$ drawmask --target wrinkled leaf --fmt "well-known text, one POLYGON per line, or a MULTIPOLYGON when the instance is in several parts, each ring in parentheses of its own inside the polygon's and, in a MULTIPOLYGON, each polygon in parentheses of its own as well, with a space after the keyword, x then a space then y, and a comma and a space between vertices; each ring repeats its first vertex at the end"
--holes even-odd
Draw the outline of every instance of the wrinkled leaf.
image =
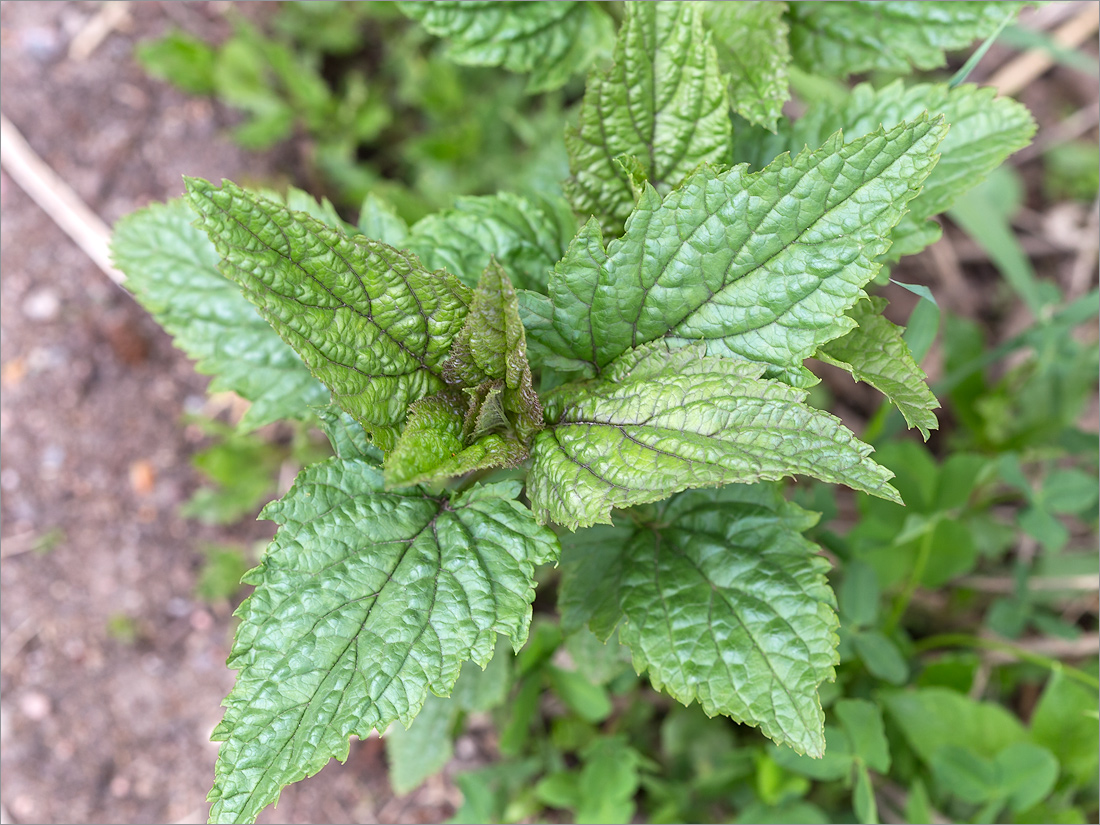
POLYGON ((411 405, 407 425, 385 462, 385 486, 390 489, 443 480, 483 468, 516 466, 528 456, 528 451, 522 443, 503 435, 491 434, 482 435, 467 446, 463 430, 469 404, 460 392, 448 391, 418 400, 411 405))
POLYGON ((545 292, 552 267, 562 257, 577 229, 577 223, 567 202, 559 197, 526 197, 501 191, 497 195, 459 198, 453 208, 426 217, 415 224, 406 242, 407 247, 418 255, 426 267, 447 270, 472 287, 493 258, 499 263, 518 287, 545 292))
POLYGON ((381 449, 392 449, 410 403, 444 387, 442 368, 450 342, 465 320, 470 290, 446 273, 428 273, 416 258, 375 241, 348 237, 310 217, 251 194, 227 181, 220 190, 204 180, 189 178, 189 200, 201 217, 200 222, 222 257, 221 272, 233 280, 332 393, 334 402, 361 422, 381 449))
POLYGON ((697 699, 708 715, 721 714, 759 727, 767 736, 802 753, 820 756, 824 749, 823 714, 816 693, 821 682, 832 679, 837 657, 835 600, 823 574, 829 565, 799 532, 806 523, 798 507, 775 500, 771 506, 737 501, 698 502, 687 506, 663 526, 639 529, 622 550, 620 597, 623 619, 619 639, 631 648, 637 669, 648 669, 653 684, 686 704, 697 699))
POLYGON ((920 119, 843 144, 839 132, 814 152, 779 157, 764 170, 750 175, 744 165, 722 173, 704 167, 663 199, 648 186, 627 224, 625 235, 605 248, 598 224, 591 220, 580 232, 551 277, 549 299, 527 292, 520 297, 529 336, 563 362, 597 373, 628 349, 663 337, 674 347, 704 339, 711 354, 744 358, 770 365, 781 373, 795 369, 823 343, 852 329, 856 323, 844 315, 881 267, 875 260, 890 247, 890 232, 936 161, 935 149, 947 128, 942 120, 920 119))
POLYGON ((945 51, 961 49, 991 34, 1007 16, 1014 16, 1027 2, 978 2, 933 0, 880 2, 838 1, 831 2, 793 2, 789 10, 791 51, 795 62, 808 72, 841 77, 854 73, 876 70, 907 73, 911 66, 920 69, 934 69, 945 64, 945 51))
POLYGON ((405 14, 418 21, 430 32, 449 41, 448 56, 458 63, 485 66, 501 66, 514 72, 529 73, 528 92, 552 90, 564 84, 573 74, 584 70, 595 55, 607 47, 611 38, 611 20, 595 4, 582 2, 531 3, 527 2, 488 2, 484 0, 442 0, 431 2, 408 1, 397 4, 405 14))
POLYGON ((721 70, 728 80, 730 104, 733 110, 752 123, 773 131, 789 96, 787 72, 791 58, 788 42, 788 27, 785 17, 788 3, 769 0, 747 0, 732 2, 710 0, 703 3, 706 28, 713 36, 721 70))
POLYGON ((817 146, 840 128, 849 142, 883 127, 888 128, 926 112, 942 115, 951 127, 939 148, 940 159, 927 178, 919 194, 909 204, 909 210, 892 232, 894 241, 886 260, 896 260, 903 255, 914 254, 940 237, 940 228, 926 219, 950 208, 959 197, 978 184, 1010 155, 1030 143, 1036 126, 1026 107, 1010 98, 998 97, 994 88, 963 85, 952 89, 946 84, 919 84, 906 88, 900 79, 878 90, 866 83, 856 86, 842 106, 812 102, 803 116, 793 123, 784 122, 775 136, 758 129, 739 135, 735 142, 734 159, 764 166, 785 150, 794 153, 817 146))
POLYGON ((687 488, 778 479, 802 473, 901 502, 888 482, 892 474, 869 459, 871 450, 832 416, 803 404, 805 392, 759 377, 764 367, 748 362, 702 356, 701 345, 670 352, 661 345, 651 345, 625 355, 599 380, 562 387, 546 399, 547 428, 536 437, 532 450, 534 462, 528 481, 528 494, 538 518, 572 528, 610 522, 611 509, 660 500, 687 488))
POLYGON ((688 3, 629 3, 616 46, 613 65, 589 78, 577 128, 567 130, 566 140, 572 176, 563 186, 577 214, 596 216, 607 235, 618 236, 634 204, 631 178, 616 161, 621 155, 636 158, 652 186, 663 195, 702 163, 722 161, 728 154, 730 126, 725 82, 719 72, 717 53, 703 27, 703 9, 688 3))
POLYGON ((214 738, 221 742, 211 808, 212 822, 254 821, 260 810, 277 800, 281 787, 318 772, 332 757, 347 759, 349 735, 364 737, 399 720, 408 727, 429 694, 448 695, 466 659, 484 665, 491 657, 498 632, 510 637, 517 648, 526 638, 534 592, 534 566, 557 559, 557 540, 550 531, 537 526, 528 510, 515 501, 520 486, 509 483, 475 487, 450 502, 416 493, 383 493, 381 471, 367 462, 332 459, 304 470, 287 496, 263 512, 281 526, 261 563, 245 580, 257 589, 238 611, 241 621, 228 664, 240 671, 214 738))
POLYGON ((848 313, 859 325, 847 335, 829 342, 816 354, 816 358, 850 372, 855 380, 866 382, 881 392, 899 408, 909 426, 918 428, 926 441, 930 430, 939 427, 933 411, 939 404, 926 383, 926 376, 914 359, 902 336, 902 330, 881 315, 886 303, 883 299, 872 298, 866 302, 860 302, 848 313))

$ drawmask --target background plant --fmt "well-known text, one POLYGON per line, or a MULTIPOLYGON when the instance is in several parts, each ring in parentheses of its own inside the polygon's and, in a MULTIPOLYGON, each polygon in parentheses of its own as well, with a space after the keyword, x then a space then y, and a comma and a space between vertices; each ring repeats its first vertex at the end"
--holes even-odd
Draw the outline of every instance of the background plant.
MULTIPOLYGON (((1031 136, 1030 119, 1022 108, 971 86, 868 84, 814 105, 793 122, 779 116, 788 81, 935 67, 948 49, 994 33, 1012 4, 891 5, 892 50, 869 49, 858 4, 677 5, 625 12, 611 64, 590 77, 577 124, 567 135, 571 168, 563 190, 575 211, 598 219, 579 229, 559 196, 474 198, 409 227, 372 196, 352 229, 330 208, 292 191, 286 205, 318 216, 329 228, 236 188, 191 184, 216 251, 178 203, 141 213, 119 228, 115 252, 142 299, 209 370, 276 368, 279 382, 228 384, 273 418, 308 414, 301 389, 282 393, 287 381, 321 392, 265 325, 248 324, 258 344, 228 359, 216 342, 239 339, 243 323, 224 324, 187 307, 186 295, 205 284, 246 320, 255 317, 215 268, 238 280, 388 454, 383 476, 360 430, 335 411, 320 412, 338 459, 306 470, 294 495, 267 511, 283 527, 261 569, 232 662, 244 668, 227 716, 214 816, 250 816, 262 805, 237 783, 250 758, 277 770, 259 797, 346 750, 347 729, 311 716, 328 749, 290 737, 291 761, 240 750, 245 733, 278 728, 246 708, 271 685, 260 619, 297 586, 280 553, 326 554, 347 537, 304 494, 342 486, 354 495, 323 500, 352 514, 361 530, 382 529, 360 501, 409 513, 409 525, 516 532, 526 553, 497 571, 513 612, 493 628, 523 638, 535 563, 556 556, 555 540, 516 503, 515 471, 455 489, 450 506, 429 512, 439 477, 535 453, 527 492, 537 515, 571 527, 602 520, 613 505, 634 505, 612 526, 561 535, 561 566, 539 588, 557 585, 560 624, 541 615, 516 661, 498 654, 484 673, 465 666, 449 703, 426 691, 447 692, 461 662, 445 661, 444 672, 404 681, 426 701, 415 726, 390 736, 395 783, 407 788, 440 765, 415 763, 426 742, 446 741, 467 714, 498 710, 502 750, 516 761, 461 781, 468 802, 459 817, 513 820, 550 805, 585 821, 623 821, 641 800, 654 820, 705 819, 735 809, 744 820, 876 819, 879 803, 920 822, 936 807, 962 819, 1086 817, 1095 806, 1095 736, 1079 723, 1095 709, 1095 677, 1022 647, 973 634, 973 616, 1008 640, 1031 630, 1079 638, 1081 624, 1052 609, 1096 563, 1087 538, 1095 528, 1095 438, 1076 426, 1095 385, 1095 342, 1067 334, 1096 313, 1096 291, 1070 302, 1004 252, 994 261, 1037 318, 1029 329, 990 352, 965 324, 947 319, 944 394, 957 420, 938 454, 894 436, 899 424, 886 406, 869 429, 882 440, 872 465, 857 446, 848 465, 824 477, 885 493, 886 466, 906 507, 859 493, 857 523, 842 518, 830 486, 799 483, 790 505, 770 483, 680 495, 666 505, 648 504, 679 488, 762 477, 713 462, 680 476, 658 456, 646 471, 665 474, 659 495, 629 491, 626 475, 595 486, 553 462, 553 428, 532 438, 522 319, 550 425, 583 420, 588 408, 619 431, 574 442, 592 455, 646 455, 623 404, 634 395, 659 408, 673 391, 686 400, 731 384, 794 412, 798 392, 791 387, 814 382, 801 360, 812 354, 877 387, 926 435, 937 424, 915 360, 927 351, 938 312, 923 302, 904 333, 882 316, 882 300, 856 303, 860 287, 938 236, 938 225, 923 220, 946 209, 981 240, 1002 236, 1013 200, 996 193, 1004 178, 970 188, 1031 136), (794 323, 758 336, 728 320, 760 304, 732 299, 719 317, 660 279, 688 264, 682 246, 669 255, 661 244, 684 214, 698 233, 715 231, 694 205, 739 189, 774 192, 790 167, 811 178, 817 162, 854 167, 878 151, 915 159, 894 182, 911 202, 886 205, 890 181, 853 187, 879 211, 855 232, 862 246, 840 269, 854 281, 794 323), (787 706, 813 710, 815 689, 836 665, 836 681, 822 685, 826 727, 780 720, 775 697, 738 695, 759 684, 705 669, 706 657, 662 645, 648 615, 664 593, 643 581, 647 564, 671 582, 689 628, 693 588, 719 588, 733 561, 764 572, 801 569, 805 591, 795 612, 821 654, 787 706), (321 278, 340 253, 365 249, 433 293, 428 315, 445 333, 415 341, 422 363, 458 371, 471 392, 431 402, 432 376, 396 377, 399 404, 329 365, 340 344, 268 290, 293 282, 299 263, 321 278), (672 696, 758 724, 773 738, 825 756, 815 761, 764 743, 757 735, 651 699, 614 645, 600 645, 617 627, 638 665, 672 696), (259 251, 242 243, 231 222, 248 219, 310 241, 319 262, 299 260, 270 233, 259 251), (829 638, 835 622, 808 538, 830 551, 841 622, 837 660, 829 638), (1027 728, 996 703, 1046 679, 1027 728), (167 248, 188 261, 186 289, 158 304, 171 276, 156 270, 167 248), (990 385, 986 369, 1016 350, 1035 353, 990 385), (748 67, 731 60, 747 32, 767 54, 748 67), (763 168, 782 151, 811 150, 748 179, 729 162, 763 168), (622 286, 625 271, 654 279, 641 301, 622 286), (348 241, 355 231, 419 255, 425 267, 378 244, 348 241), (1022 662, 994 669, 976 651, 988 646, 1022 662), (986 585, 1002 569, 1012 588, 990 600, 986 585), (639 310, 634 326, 588 321, 598 318, 639 310), (700 305, 670 324, 671 297, 700 305), (652 566, 661 541, 687 550, 652 566), (380 486, 429 482, 429 496, 380 486), (937 148, 942 129, 923 112, 942 113, 953 127, 937 148), (442 264, 459 280, 439 280, 427 271, 442 264), (666 255, 660 275, 644 244, 666 255), (730 354, 760 364, 756 370, 730 365, 730 354)), ((484 30, 449 4, 406 5, 428 28, 450 36, 459 59, 532 71, 523 48, 554 57, 553 44, 500 42, 502 28, 484 30)), ((385 695, 366 726, 412 715, 418 702, 385 695)), ((492 634, 479 624, 477 635, 457 641, 483 663, 493 651, 492 634)), ((304 661, 331 654, 313 627, 299 641, 304 661)), ((776 273, 790 274, 814 260, 796 253, 778 254, 776 273)), ((554 25, 607 25, 581 5, 577 18, 554 25)), ((781 599, 770 583, 755 592, 775 610, 781 599)), ((763 471, 763 477, 813 469, 798 463, 763 471)), ((297 611, 322 595, 306 589, 293 596, 297 611)), ((729 276, 706 260, 700 278, 729 276)), ((379 598, 364 569, 362 597, 379 598)), ((826 420, 804 406, 808 428, 826 420)), ((716 651, 730 641, 713 630, 716 651)))

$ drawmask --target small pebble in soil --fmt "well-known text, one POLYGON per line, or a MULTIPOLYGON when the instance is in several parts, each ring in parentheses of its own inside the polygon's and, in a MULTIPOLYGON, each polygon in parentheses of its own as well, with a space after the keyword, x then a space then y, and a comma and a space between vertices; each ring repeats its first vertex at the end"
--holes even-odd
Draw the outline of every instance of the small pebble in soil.
POLYGON ((48 696, 40 691, 32 690, 23 695, 20 701, 20 709, 24 716, 28 719, 35 722, 42 721, 50 715, 52 708, 52 703, 48 696))
POLYGON ((109 787, 110 793, 116 798, 121 798, 127 796, 130 791, 131 784, 129 780, 122 776, 116 776, 112 778, 109 787))
POLYGON ((43 470, 52 471, 59 469, 64 462, 66 454, 64 448, 57 445, 47 445, 42 452, 41 461, 41 466, 43 470))
POLYGON ((39 289, 30 293, 22 302, 22 312, 28 319, 36 321, 51 321, 56 319, 60 313, 61 303, 59 298, 54 290, 46 289, 39 289))

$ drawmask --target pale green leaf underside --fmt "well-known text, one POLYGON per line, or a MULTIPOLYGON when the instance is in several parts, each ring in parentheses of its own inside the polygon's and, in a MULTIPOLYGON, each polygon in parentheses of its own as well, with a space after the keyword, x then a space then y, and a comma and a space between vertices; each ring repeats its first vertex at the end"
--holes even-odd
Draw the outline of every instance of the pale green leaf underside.
POLYGON ((730 106, 749 122, 773 131, 784 104, 789 97, 788 68, 791 59, 788 41, 788 27, 785 17, 788 3, 771 0, 744 0, 740 3, 723 0, 710 0, 702 3, 706 27, 712 33, 721 69, 728 81, 730 106))
POLYGON ((791 52, 796 63, 808 72, 843 77, 853 73, 881 70, 901 73, 910 71, 910 67, 933 69, 945 64, 945 51, 965 48, 976 40, 989 36, 1007 16, 1015 15, 1026 2, 983 2, 926 0, 888 2, 791 2, 789 11, 791 52))
POLYGON ((141 209, 118 222, 112 240, 112 253, 116 264, 127 276, 126 286, 168 332, 183 351, 196 360, 199 372, 214 375, 211 391, 231 390, 252 402, 241 426, 256 427, 281 419, 304 417, 312 406, 327 403, 329 393, 313 377, 297 355, 278 336, 237 288, 218 272, 219 255, 202 230, 193 226, 194 214, 182 198, 141 209))
POLYGON ((577 229, 577 223, 568 204, 560 197, 526 197, 501 191, 497 195, 459 198, 453 208, 426 217, 415 224, 408 237, 399 243, 378 239, 414 251, 430 269, 446 269, 469 286, 474 287, 491 259, 495 259, 504 269, 517 287, 546 292, 550 272, 563 255, 577 229))
POLYGON ((457 62, 470 65, 501 66, 517 73, 529 73, 528 92, 544 91, 560 87, 576 72, 584 71, 594 55, 607 47, 611 38, 611 19, 590 2, 487 2, 483 0, 442 1, 436 2, 403 2, 398 5, 405 14, 417 20, 431 33, 448 40, 448 55, 457 62))
POLYGON ((428 695, 421 710, 408 729, 394 725, 384 738, 391 786, 397 795, 406 795, 423 783, 426 779, 442 770, 453 754, 453 729, 458 709, 451 699, 428 695))
POLYGON ((462 326, 470 296, 469 289, 445 272, 430 273, 412 256, 375 241, 345 235, 300 212, 294 212, 225 181, 221 190, 200 179, 188 179, 190 202, 200 215, 200 223, 222 256, 221 272, 236 282, 286 342, 295 349, 312 372, 332 393, 333 401, 360 421, 381 448, 391 450, 411 402, 444 388, 441 369, 452 339, 462 326))
POLYGON ((212 822, 254 821, 261 809, 276 801, 282 787, 319 771, 332 757, 346 759, 350 735, 365 736, 398 720, 408 726, 429 693, 448 695, 466 659, 484 665, 492 654, 498 632, 522 645, 529 625, 535 565, 556 560, 559 546, 552 532, 537 526, 529 511, 514 500, 521 488, 509 483, 477 487, 449 502, 412 491, 406 494, 382 492, 382 473, 370 462, 333 459, 305 469, 287 496, 263 512, 281 526, 260 565, 245 578, 257 588, 237 613, 241 619, 229 664, 240 671, 214 738, 222 742, 210 801, 212 822))
POLYGON ((929 430, 938 428, 938 420, 932 411, 940 405, 926 383, 926 376, 914 358, 902 336, 902 330, 881 315, 886 303, 883 299, 872 298, 869 302, 860 302, 849 314, 858 324, 857 328, 842 337, 827 343, 816 355, 821 360, 846 370, 857 380, 866 382, 884 394, 902 413, 908 425, 919 429, 926 441, 929 436, 929 430))
POLYGON ((945 84, 918 84, 906 89, 900 80, 876 90, 869 84, 858 84, 841 107, 812 103, 804 115, 792 124, 784 124, 777 135, 768 135, 757 129, 756 134, 740 136, 735 143, 735 158, 763 167, 783 151, 795 153, 816 146, 839 129, 844 129, 845 140, 854 140, 882 127, 889 128, 925 113, 941 114, 951 127, 939 148, 940 160, 928 176, 920 193, 909 204, 909 211, 893 231, 894 242, 885 259, 896 260, 903 254, 913 254, 939 237, 939 227, 925 220, 950 208, 957 198, 981 181, 1007 158, 1030 142, 1036 127, 1026 107, 1009 98, 997 97, 995 89, 964 85, 951 89, 945 84))
POLYGON ((630 3, 625 6, 626 17, 615 48, 614 65, 589 77, 578 125, 565 133, 572 177, 563 186, 576 212, 584 217, 595 215, 608 235, 617 237, 634 204, 631 177, 615 160, 623 155, 635 158, 652 186, 664 195, 701 163, 721 161, 728 154, 730 127, 725 82, 719 72, 717 53, 702 25, 702 9, 690 3, 630 3))
POLYGON ((892 474, 869 459, 871 448, 860 441, 834 417, 804 404, 805 392, 760 377, 762 364, 703 356, 701 345, 673 351, 654 345, 625 355, 601 380, 560 388, 546 400, 548 427, 534 439, 528 493, 538 520, 557 523, 571 529, 609 522, 611 510, 660 500, 687 488, 778 479, 801 473, 900 502, 897 493, 888 483, 892 474))
POLYGON ((844 315, 881 267, 875 260, 890 247, 890 232, 936 162, 936 148, 947 128, 941 119, 923 118, 843 144, 839 132, 816 151, 780 157, 762 171, 750 175, 743 165, 722 173, 703 167, 663 199, 649 186, 628 221, 625 234, 604 247, 598 225, 592 220, 582 229, 551 277, 549 299, 525 292, 521 302, 529 338, 562 362, 598 372, 630 348, 664 337, 673 346, 706 340, 710 354, 744 358, 784 370, 796 368, 825 342, 846 333, 855 324, 844 315))

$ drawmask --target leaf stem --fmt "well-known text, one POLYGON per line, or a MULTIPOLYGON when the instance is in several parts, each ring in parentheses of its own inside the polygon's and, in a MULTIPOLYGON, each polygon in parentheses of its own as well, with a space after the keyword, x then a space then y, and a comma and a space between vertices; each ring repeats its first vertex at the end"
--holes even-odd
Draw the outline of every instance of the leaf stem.
POLYGON ((889 635, 897 626, 908 607, 925 571, 931 551, 936 524, 931 524, 922 539, 915 564, 905 587, 896 600, 890 615, 885 622, 882 629, 885 634, 889 635))
POLYGON ((1066 664, 1058 660, 1029 650, 1006 641, 991 639, 960 633, 945 633, 927 637, 918 641, 913 644, 913 652, 917 654, 940 648, 962 647, 989 650, 1008 654, 1020 660, 1046 668, 1053 672, 1062 672, 1067 677, 1095 690, 1100 689, 1100 680, 1084 671, 1066 664))

